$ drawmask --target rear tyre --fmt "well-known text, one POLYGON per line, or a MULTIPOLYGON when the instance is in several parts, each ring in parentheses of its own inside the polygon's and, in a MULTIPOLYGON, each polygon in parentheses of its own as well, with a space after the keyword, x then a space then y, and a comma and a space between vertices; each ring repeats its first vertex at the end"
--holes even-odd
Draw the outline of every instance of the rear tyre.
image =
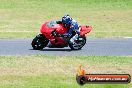
POLYGON ((43 34, 40 34, 36 36, 33 40, 31 44, 34 50, 40 50, 47 46, 47 45, 49 41, 43 34))
POLYGON ((75 41, 75 44, 74 44, 70 42, 69 43, 69 47, 73 50, 80 50, 86 43, 86 37, 85 36, 81 36, 78 38, 79 39, 75 41))

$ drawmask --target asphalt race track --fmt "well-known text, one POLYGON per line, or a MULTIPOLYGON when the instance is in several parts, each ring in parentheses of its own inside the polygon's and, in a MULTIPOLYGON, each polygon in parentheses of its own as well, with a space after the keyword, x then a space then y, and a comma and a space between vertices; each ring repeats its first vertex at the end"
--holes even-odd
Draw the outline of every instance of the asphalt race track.
POLYGON ((85 55, 90 56, 132 56, 132 38, 120 38, 110 39, 106 39, 102 38, 104 39, 87 39, 87 43, 82 49, 82 50, 75 51, 71 51, 69 47, 65 48, 45 48, 42 50, 33 50, 31 46, 31 43, 32 39, 0 39, 0 54, 1 56, 6 55, 28 55, 41 54, 52 55, 56 55, 65 56, 63 55, 70 56, 70 55, 77 56, 82 56, 80 55, 87 56, 85 55))

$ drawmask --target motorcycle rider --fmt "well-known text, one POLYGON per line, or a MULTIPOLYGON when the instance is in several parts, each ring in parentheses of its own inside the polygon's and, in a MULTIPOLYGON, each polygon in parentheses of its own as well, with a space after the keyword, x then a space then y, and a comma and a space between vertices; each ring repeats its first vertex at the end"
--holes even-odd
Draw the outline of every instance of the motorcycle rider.
POLYGON ((77 22, 72 18, 71 19, 70 15, 66 14, 68 15, 65 15, 63 16, 61 21, 57 21, 58 24, 63 24, 68 30, 68 32, 64 34, 61 35, 61 37, 71 37, 70 42, 74 44, 75 43, 75 39, 76 41, 78 37, 79 37, 80 33, 79 27, 77 22), (74 36, 72 35, 73 31, 76 33, 74 36))

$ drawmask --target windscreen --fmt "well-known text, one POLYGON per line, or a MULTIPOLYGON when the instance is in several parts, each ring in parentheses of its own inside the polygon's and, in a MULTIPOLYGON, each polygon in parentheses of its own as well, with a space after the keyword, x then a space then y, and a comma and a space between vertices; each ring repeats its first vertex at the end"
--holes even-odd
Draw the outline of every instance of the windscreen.
POLYGON ((47 25, 47 27, 52 28, 50 27, 54 27, 55 23, 56 24, 58 23, 55 21, 50 21, 47 25))

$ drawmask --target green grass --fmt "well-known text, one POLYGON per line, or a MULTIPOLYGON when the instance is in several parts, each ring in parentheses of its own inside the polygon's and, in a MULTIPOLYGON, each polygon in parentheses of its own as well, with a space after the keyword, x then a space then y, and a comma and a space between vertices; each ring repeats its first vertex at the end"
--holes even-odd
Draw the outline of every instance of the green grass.
POLYGON ((34 37, 34 34, 40 30, 41 24, 48 20, 60 20, 63 15, 67 13, 77 20, 80 25, 90 25, 93 27, 93 31, 88 35, 91 37, 117 37, 132 36, 132 20, 132 0, 47 0, 20 0, 0 0, 0 34, 1 34, 0 38, 25 38, 34 37), (32 31, 27 33, 23 33, 23 31, 32 31), (8 31, 12 32, 14 33, 9 33, 8 31), (16 33, 13 32, 15 31, 16 33), (18 30, 18 35, 17 33, 18 30))
MULTIPOLYGON (((100 56, 91 56, 89 57, 85 56, 79 57, 74 56, 70 57, 66 56, 60 57, 62 56, 55 56, 36 55, 32 56, 0 56, 0 88, 80 88, 80 85, 77 84, 75 78, 77 71, 78 66, 81 64, 82 64, 84 68, 85 68, 87 73, 94 74, 105 74, 103 73, 119 74, 121 73, 128 74, 132 75, 132 57, 120 57, 100 56)), ((132 86, 131 82, 130 84, 88 84, 83 86, 83 88, 131 88, 132 86)))

